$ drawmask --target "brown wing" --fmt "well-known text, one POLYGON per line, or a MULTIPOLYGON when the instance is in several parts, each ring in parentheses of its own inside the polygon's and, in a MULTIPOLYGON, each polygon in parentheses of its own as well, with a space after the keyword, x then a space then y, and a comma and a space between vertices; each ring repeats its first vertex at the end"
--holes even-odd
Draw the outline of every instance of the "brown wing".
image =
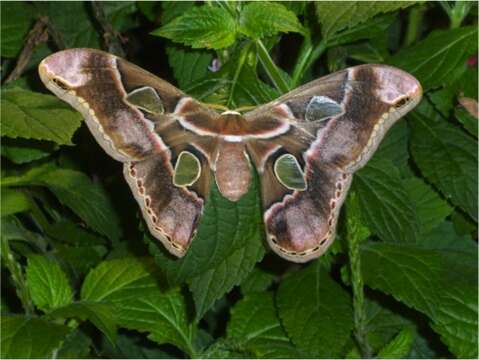
POLYGON ((331 244, 335 236, 335 229, 341 206, 344 201, 352 179, 352 174, 370 159, 388 129, 403 115, 415 107, 420 100, 422 91, 419 83, 410 75, 398 69, 380 65, 363 65, 341 71, 303 86, 273 102, 245 115, 247 121, 259 122, 274 116, 272 109, 282 109, 291 127, 287 133, 269 139, 268 144, 262 139, 251 139, 248 143, 248 150, 260 174, 262 181, 262 195, 264 210, 264 218, 268 241, 273 250, 286 259, 297 262, 304 262, 320 256, 331 244), (306 190, 287 189, 279 180, 280 174, 274 171, 275 162, 285 152, 294 155, 301 167, 306 185, 306 190))

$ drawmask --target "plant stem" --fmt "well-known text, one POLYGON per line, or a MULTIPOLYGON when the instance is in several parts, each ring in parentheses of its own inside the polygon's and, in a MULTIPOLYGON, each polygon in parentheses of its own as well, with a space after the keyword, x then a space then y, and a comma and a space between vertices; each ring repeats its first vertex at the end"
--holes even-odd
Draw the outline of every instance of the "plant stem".
POLYGON ((230 90, 230 91, 226 105, 230 109, 233 102, 233 97, 236 85, 246 59, 252 43, 250 42, 241 50, 239 59, 238 60, 238 64, 233 78, 232 83, 230 90))
POLYGON ((5 265, 10 272, 13 283, 18 297, 27 316, 28 315, 34 315, 34 308, 29 289, 27 285, 21 265, 16 261, 10 249, 9 244, 7 239, 2 236, 1 239, 1 255, 5 265))
POLYGON ((291 83, 291 87, 294 88, 298 86, 305 71, 309 69, 316 60, 323 54, 327 47, 327 43, 324 39, 314 48, 313 48, 310 35, 307 35, 304 40, 300 54, 297 62, 294 69, 291 83))
POLYGON ((275 65, 268 52, 261 40, 256 40, 257 54, 261 63, 266 71, 269 77, 277 89, 282 93, 288 92, 291 89, 281 73, 276 65, 275 65))
POLYGON ((363 358, 372 358, 372 350, 367 339, 366 314, 364 300, 364 284, 361 272, 360 245, 361 241, 369 236, 369 230, 361 222, 359 216, 359 207, 355 194, 352 193, 348 202, 348 217, 347 221, 349 246, 349 254, 351 277, 353 296, 354 326, 354 334, 363 358))
POLYGON ((419 29, 422 22, 423 15, 425 8, 422 6, 415 6, 410 10, 408 18, 408 25, 404 42, 405 47, 409 46, 416 42, 419 35, 419 29))

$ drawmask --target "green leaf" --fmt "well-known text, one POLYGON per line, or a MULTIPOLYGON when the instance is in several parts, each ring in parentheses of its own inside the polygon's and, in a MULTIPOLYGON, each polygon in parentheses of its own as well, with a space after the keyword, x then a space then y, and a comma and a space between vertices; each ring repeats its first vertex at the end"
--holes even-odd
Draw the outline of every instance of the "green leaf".
POLYGON ((165 25, 151 33, 153 35, 164 37, 178 43, 191 46, 194 48, 201 48, 220 49, 229 46, 235 41, 236 35, 236 25, 234 20, 231 16, 228 11, 221 7, 204 6, 198 7, 193 7, 181 15, 165 25))
POLYGON ((470 254, 474 254, 477 250, 477 243, 468 235, 459 235, 454 228, 454 224, 448 221, 444 221, 427 234, 422 235, 421 239, 420 246, 429 249, 434 249, 438 250, 464 252, 470 254))
POLYGON ((413 121, 410 122, 412 130, 411 149, 414 160, 424 176, 435 186, 453 203, 459 206, 477 221, 477 190, 478 186, 477 171, 477 142, 464 132, 442 119, 437 120, 424 119, 416 113, 412 113, 413 121))
POLYGON ((350 336, 353 325, 352 320, 352 306, 350 297, 346 291, 330 277, 327 271, 316 261, 307 267, 290 275, 281 282, 278 292, 277 301, 279 316, 287 333, 299 350, 309 357, 338 357, 350 336))
POLYGON ((397 168, 389 161, 373 158, 364 168, 357 172, 354 181, 354 188, 358 195, 363 218, 371 231, 379 236, 382 240, 390 242, 413 242, 417 241, 418 224, 415 210, 409 195, 402 182, 397 168))
POLYGON ((475 117, 470 114, 463 108, 457 108, 455 111, 455 116, 457 120, 461 123, 468 132, 476 138, 478 138, 478 127, 479 121, 475 117))
POLYGON ((50 155, 54 151, 58 150, 58 145, 52 142, 38 141, 30 139, 24 139, 20 138, 14 139, 4 137, 1 142, 1 155, 5 157, 14 163, 21 164, 44 158, 50 155))
MULTIPOLYGON (((48 3, 44 12, 49 18, 53 27, 61 36, 66 48, 86 47, 93 48, 100 48, 100 35, 96 27, 96 22, 92 17, 92 11, 90 3, 76 2, 57 2, 55 3, 48 3)), ((136 24, 132 15, 136 10, 135 2, 131 1, 122 1, 120 2, 106 2, 102 3, 104 12, 107 19, 116 31, 124 31, 136 24)))
POLYGON ((413 331, 409 328, 404 328, 398 335, 377 354, 377 358, 384 359, 396 359, 403 358, 409 353, 412 346, 413 340, 413 331))
POLYGON ((281 326, 274 304, 273 298, 273 294, 268 292, 251 293, 237 303, 231 310, 231 318, 227 326, 227 339, 241 343, 243 347, 253 354, 258 358, 300 358, 302 357, 292 344, 281 326))
POLYGON ((252 2, 245 5, 240 14, 240 25, 238 31, 253 39, 257 39, 274 35, 281 32, 294 32, 303 33, 304 30, 295 13, 289 10, 282 3, 262 2, 252 2))
POLYGON ((384 35, 392 24, 397 18, 393 15, 385 15, 373 19, 369 21, 344 30, 329 37, 327 41, 328 47, 334 47, 364 39, 369 39, 384 35))
POLYGON ((24 2, 1 2, 1 28, 0 32, 2 41, 1 42, 1 57, 15 58, 24 45, 24 39, 33 24, 35 19, 35 15, 33 7, 31 4, 24 2))
POLYGON ((161 24, 165 24, 182 15, 186 12, 192 7, 196 5, 194 1, 165 1, 161 3, 162 10, 161 13, 161 24))
POLYGON ((116 336, 115 311, 114 307, 110 304, 106 303, 99 303, 83 301, 81 302, 76 302, 53 310, 49 315, 49 317, 56 318, 74 318, 91 321, 98 329, 102 331, 113 344, 115 343, 116 336))
POLYGON ((274 275, 261 269, 256 267, 241 284, 241 293, 246 294, 253 292, 258 292, 266 290, 273 282, 275 278, 274 275))
POLYGON ((50 260, 44 256, 38 255, 28 257, 28 264, 26 270, 26 279, 28 287, 31 293, 32 299, 35 305, 44 312, 48 312, 53 309, 67 305, 71 303, 73 298, 72 289, 66 275, 58 264, 54 261, 50 260))
POLYGON ((144 259, 139 258, 126 258, 106 261, 105 261, 89 272, 82 286, 81 293, 81 298, 91 302, 95 301, 112 302, 124 301, 132 298, 145 296, 149 294, 157 288, 156 281, 152 275, 151 270, 151 264, 144 259))
POLYGON ((188 281, 189 287, 193 294, 193 298, 195 302, 196 315, 199 320, 204 314, 208 310, 214 305, 215 301, 231 290, 235 286, 240 284, 247 277, 254 267, 257 262, 261 260, 264 254, 264 247, 260 236, 256 236, 246 242, 244 247, 238 249, 225 258, 222 262, 211 269, 193 278, 188 281))
POLYGON ((92 341, 90 337, 86 335, 83 331, 77 328, 70 333, 66 338, 58 352, 57 357, 59 359, 84 359, 92 358, 92 355, 90 353, 90 346, 92 345, 92 341))
POLYGON ((20 212, 26 211, 30 209, 30 201, 28 197, 23 192, 13 189, 1 187, 1 200, 0 213, 2 217, 20 212))
POLYGON ((344 1, 340 2, 315 2, 316 14, 321 25, 321 32, 324 37, 329 38, 335 33, 346 28, 350 28, 368 20, 378 14, 381 13, 393 12, 399 9, 403 9, 418 2, 415 1, 387 2, 366 1, 362 2, 354 1, 344 1))
POLYGON ((160 344, 168 343, 173 344, 193 358, 195 353, 194 344, 196 329, 190 322, 188 316, 188 311, 185 300, 180 291, 175 289, 164 293, 157 291, 147 296, 133 296, 129 300, 116 303, 118 310, 117 317, 120 325, 129 329, 144 332, 148 332, 148 338, 160 344))
POLYGON ((55 97, 17 88, 2 91, 1 107, 2 107, 1 127, 0 136, 7 136, 13 138, 21 137, 22 138, 42 140, 50 140, 60 144, 72 144, 71 139, 74 133, 80 125, 82 119, 80 114, 72 109, 66 104, 55 97))
MULTIPOLYGON (((232 282, 239 283, 251 271, 253 258, 259 259, 263 248, 262 242, 264 234, 257 183, 257 181, 253 181, 248 192, 238 202, 231 202, 221 196, 215 184, 207 201, 197 235, 186 255, 180 259, 172 259, 169 255, 165 255, 165 250, 158 247, 157 241, 148 236, 149 248, 155 257, 155 261, 165 272, 170 284, 179 284, 187 280, 203 275, 205 281, 217 271, 217 276, 222 277, 220 289, 230 288, 232 282), (243 263, 245 269, 238 268, 233 266, 243 263)), ((218 284, 209 284, 212 288, 218 284)), ((206 288, 205 292, 214 290, 206 288)))
POLYGON ((458 69, 466 62, 467 58, 473 54, 477 53, 477 26, 469 26, 443 31, 435 31, 429 34, 427 38, 413 46, 403 50, 390 59, 391 64, 411 73, 420 81, 422 86, 425 90, 452 83, 461 73, 458 69))
POLYGON ((433 189, 422 180, 418 178, 411 178, 404 181, 405 187, 415 205, 416 212, 419 225, 419 230, 421 234, 427 233, 443 221, 448 216, 452 213, 453 210, 446 201, 441 198, 433 189))
POLYGON ((477 252, 471 253, 422 249, 416 245, 375 243, 363 246, 361 259, 363 276, 366 284, 374 289, 378 289, 393 296, 400 301, 427 315, 431 319, 433 329, 440 334, 443 341, 452 353, 458 357, 477 358, 477 314, 478 293, 477 284, 477 252))
POLYGON ((383 139, 374 156, 375 159, 390 160, 399 170, 401 174, 408 172, 408 162, 410 157, 409 152, 409 131, 406 121, 400 121, 393 126, 387 133, 384 139, 383 139))
POLYGON ((1 325, 1 358, 5 359, 8 358, 50 358, 54 350, 58 348, 69 332, 70 328, 64 325, 51 323, 39 318, 30 318, 22 316, 6 316, 2 315, 0 319, 1 325))
POLYGON ((169 63, 173 70, 174 75, 178 83, 180 88, 184 89, 191 85, 194 82, 202 78, 208 74, 208 67, 212 61, 213 56, 210 52, 202 50, 193 50, 184 48, 176 45, 173 45, 166 48, 169 63))

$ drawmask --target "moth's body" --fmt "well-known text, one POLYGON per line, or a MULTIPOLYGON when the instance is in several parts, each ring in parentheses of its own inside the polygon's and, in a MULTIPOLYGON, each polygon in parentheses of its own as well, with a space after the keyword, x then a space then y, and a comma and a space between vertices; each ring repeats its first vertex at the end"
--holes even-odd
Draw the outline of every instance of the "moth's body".
POLYGON ((43 81, 53 92, 83 113, 88 126, 100 145, 115 159, 124 163, 125 177, 141 207, 151 232, 175 255, 183 257, 194 236, 211 183, 211 173, 221 193, 230 200, 237 201, 249 190, 253 165, 260 176, 264 214, 268 242, 278 254, 292 261, 303 262, 321 255, 334 239, 336 222, 354 172, 369 160, 385 133, 393 123, 417 104, 421 96, 421 87, 413 77, 397 69, 380 65, 363 65, 347 69, 312 82, 246 114, 230 111, 219 113, 203 105, 166 82, 129 63, 110 54, 90 49, 72 49, 52 55, 42 62, 39 69, 43 81))

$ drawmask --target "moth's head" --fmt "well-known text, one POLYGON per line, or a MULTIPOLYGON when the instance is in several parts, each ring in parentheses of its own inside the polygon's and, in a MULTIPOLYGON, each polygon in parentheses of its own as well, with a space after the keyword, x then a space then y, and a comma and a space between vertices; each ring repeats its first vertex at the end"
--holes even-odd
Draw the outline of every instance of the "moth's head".
POLYGON ((44 84, 53 92, 58 95, 60 95, 68 91, 85 85, 89 80, 89 75, 82 70, 92 62, 92 51, 87 49, 69 49, 52 54, 43 60, 38 67, 40 77, 44 84))
POLYGON ((373 65, 373 70, 376 80, 376 90, 375 88, 376 95, 382 102, 394 108, 403 115, 414 108, 420 101, 422 96, 422 87, 418 80, 410 74, 397 68, 383 65, 373 65))

